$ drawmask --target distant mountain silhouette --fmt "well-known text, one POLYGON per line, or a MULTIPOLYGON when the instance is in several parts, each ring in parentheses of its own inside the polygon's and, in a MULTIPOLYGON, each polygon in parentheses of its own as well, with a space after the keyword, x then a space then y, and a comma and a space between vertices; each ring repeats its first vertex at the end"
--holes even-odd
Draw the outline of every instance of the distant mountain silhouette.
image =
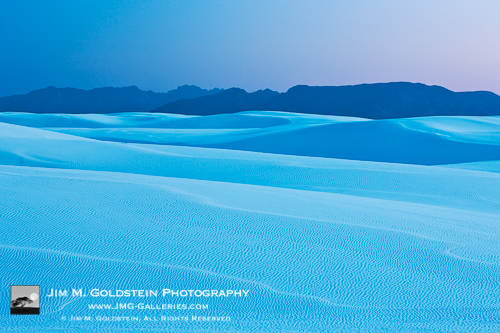
POLYGON ((203 96, 198 98, 172 102, 154 110, 156 112, 167 112, 194 115, 207 115, 223 113, 231 113, 248 110, 269 110, 270 105, 275 105, 274 100, 280 97, 283 94, 267 89, 249 93, 242 89, 238 88, 231 88, 210 96, 203 96))
POLYGON ((283 111, 318 114, 354 116, 375 119, 395 118, 440 115, 500 115, 500 96, 493 93, 484 91, 470 92, 454 92, 439 86, 430 86, 418 83, 400 82, 387 83, 367 84, 345 86, 309 86, 301 85, 290 88, 286 93, 280 93, 269 90, 261 90, 251 93, 235 88, 230 89, 214 94, 192 99, 180 100, 169 103, 154 110, 158 112, 204 115, 223 113, 231 113, 249 110, 266 110, 283 111))
POLYGON ((21 95, 16 95, 0 98, 0 111, 14 111, 40 113, 106 113, 136 111, 145 111, 153 109, 170 102, 188 98, 195 98, 206 95, 216 93, 222 91, 219 89, 205 90, 195 86, 189 85, 185 85, 164 93, 160 93, 149 91, 144 91, 134 86, 120 88, 106 87, 87 90, 72 88, 60 88, 50 87, 33 91, 27 94, 21 95))
POLYGON ((253 110, 268 110, 318 114, 354 116, 375 119, 447 115, 500 115, 500 96, 487 91, 467 92, 454 92, 439 86, 430 86, 418 83, 399 82, 341 86, 310 86, 300 85, 290 88, 287 92, 281 93, 267 89, 250 93, 238 88, 205 90, 198 87, 185 85, 165 93, 158 93, 150 91, 143 91, 134 86, 119 88, 101 88, 86 90, 71 88, 57 88, 51 87, 33 91, 24 95, 17 95, 0 98, 0 111, 18 111, 38 113, 106 113, 136 111, 145 111, 195 115, 208 115, 253 110))

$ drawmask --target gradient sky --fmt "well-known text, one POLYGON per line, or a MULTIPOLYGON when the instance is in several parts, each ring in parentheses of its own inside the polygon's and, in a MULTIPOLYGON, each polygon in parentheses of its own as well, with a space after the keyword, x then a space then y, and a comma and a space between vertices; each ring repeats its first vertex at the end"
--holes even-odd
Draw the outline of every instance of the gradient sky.
POLYGON ((453 90, 489 90, 500 94, 500 0, 426 0, 412 1, 390 0, 329 0, 321 1, 249 0, 225 1, 157 0, 73 0, 25 1, 1 1, 0 8, 0 96, 24 92, 47 86, 88 88, 104 86, 136 85, 143 89, 166 91, 182 84, 194 84, 207 88, 236 86, 251 90, 262 88, 284 90, 296 84, 335 85, 371 82, 409 81, 443 85, 453 90))

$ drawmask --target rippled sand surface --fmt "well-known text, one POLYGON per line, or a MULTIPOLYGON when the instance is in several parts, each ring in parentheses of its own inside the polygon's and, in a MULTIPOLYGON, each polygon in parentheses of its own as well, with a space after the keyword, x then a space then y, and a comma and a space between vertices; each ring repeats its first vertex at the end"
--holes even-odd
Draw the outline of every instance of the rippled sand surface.
MULTIPOLYGON (((42 285, 41 316, 9 316, 5 310, 0 315, 0 328, 12 327, 14 331, 52 329, 63 331, 134 329, 140 326, 146 329, 256 331, 498 331, 500 318, 500 174, 496 168, 500 146, 494 139, 500 129, 497 117, 431 117, 389 121, 380 121, 271 112, 251 112, 219 118, 144 114, 90 115, 58 115, 0 114, 0 199, 0 284, 38 284, 42 285), (96 314, 96 310, 88 310, 89 298, 68 297, 50 301, 43 294, 45 288, 151 289, 164 288, 195 289, 243 289, 251 291, 248 298, 204 299, 210 308, 197 314, 231 316, 231 322, 206 323, 160 322, 102 322, 78 323, 59 320, 62 316, 96 314), (329 151, 326 139, 357 131, 361 139, 380 131, 379 127, 401 133, 388 154, 369 160, 378 153, 375 149, 360 159, 337 156, 340 148, 329 151), (176 132, 178 143, 153 139, 162 131, 176 132), (103 128, 122 134, 100 139, 93 134, 103 128), (211 132, 211 149, 201 144, 203 130, 211 132), (304 138, 310 138, 311 154, 305 150, 304 138), (413 165, 407 158, 414 148, 413 165)), ((126 301, 160 303, 154 299, 131 298, 126 301)), ((1 288, 0 299, 9 299, 8 288, 1 288)), ((361 149, 358 141, 351 149, 361 149)))

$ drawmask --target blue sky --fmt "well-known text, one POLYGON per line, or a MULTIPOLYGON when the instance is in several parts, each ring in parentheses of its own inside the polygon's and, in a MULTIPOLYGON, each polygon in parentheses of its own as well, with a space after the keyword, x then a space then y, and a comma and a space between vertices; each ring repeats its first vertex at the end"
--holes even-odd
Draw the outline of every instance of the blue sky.
POLYGON ((1 2, 0 15, 1 50, 0 55, 0 95, 20 93, 47 86, 90 88, 94 87, 136 85, 144 89, 164 91, 186 83, 207 87, 240 87, 250 90, 265 88, 284 90, 296 84, 333 85, 370 82, 409 81, 443 85, 454 90, 490 90, 500 94, 500 1, 427 0, 413 1, 382 0, 296 1, 269 0, 237 1, 147 0, 23 1, 1 2))

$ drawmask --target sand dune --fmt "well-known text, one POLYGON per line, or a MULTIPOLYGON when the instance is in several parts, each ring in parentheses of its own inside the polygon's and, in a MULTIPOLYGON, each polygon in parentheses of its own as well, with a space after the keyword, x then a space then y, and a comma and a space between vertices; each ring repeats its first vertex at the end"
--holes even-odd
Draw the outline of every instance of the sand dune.
POLYGON ((84 137, 117 142, 162 144, 220 148, 282 154, 410 164, 431 165, 465 163, 496 160, 500 159, 500 135, 497 129, 500 125, 500 117, 429 117, 381 120, 371 120, 350 117, 309 115, 281 112, 259 111, 217 115, 201 117, 184 117, 176 115, 139 113, 110 115, 45 115, 0 113, 0 120, 15 124, 32 126, 84 137))
MULTIPOLYGON (((166 284, 193 288, 200 285, 232 286, 252 290, 253 296, 241 311, 241 303, 226 302, 225 312, 235 317, 251 320, 253 329, 293 329, 295 324, 289 315, 305 309, 303 324, 307 327, 352 328, 358 326, 365 329, 384 323, 385 327, 402 329, 413 327, 408 323, 417 320, 417 325, 428 328, 436 324, 451 330, 462 330, 472 327, 493 328, 495 323, 488 314, 498 305, 498 250, 497 215, 457 208, 447 208, 329 193, 196 180, 101 172, 5 166, 0 168, 2 203, 0 213, 3 218, 0 252, 6 263, 20 265, 36 260, 42 285, 91 287, 97 284, 128 287, 147 284, 154 286, 166 284), (285 322, 266 320, 284 316, 290 318, 285 322), (264 306, 272 311, 251 311, 264 306), (84 271, 93 271, 96 281, 84 271), (395 314, 401 321, 388 320, 395 314), (23 234, 17 231, 22 224, 23 234)), ((31 279, 33 272, 26 270, 5 270, 1 281, 31 279)), ((75 300, 66 311, 85 311, 83 300, 75 300)), ((44 317, 45 323, 55 319, 56 313, 44 317)), ((233 323, 221 327, 237 328, 233 323)))
POLYGON ((500 158, 500 135, 494 129, 499 127, 498 118, 493 117, 487 121, 479 121, 462 117, 427 117, 418 119, 402 119, 336 123, 321 126, 300 128, 292 131, 273 133, 266 133, 262 135, 210 146, 215 147, 285 154, 341 158, 348 159, 429 165, 470 162, 489 160, 496 160, 500 158), (461 127, 456 127, 456 123, 460 123, 461 127))
MULTIPOLYGON (((209 299, 201 301, 210 305, 203 315, 229 315, 234 320, 226 323, 198 323, 168 322, 168 329, 267 331, 411 330, 498 331, 500 252, 500 176, 494 160, 500 146, 486 133, 496 133, 496 118, 423 118, 380 121, 271 112, 250 112, 232 117, 205 117, 170 119, 168 115, 150 119, 144 114, 107 115, 103 119, 81 114, 74 125, 62 116, 7 115, 10 123, 0 123, 0 259, 3 264, 0 283, 34 283, 33 267, 37 267, 36 283, 57 288, 182 288, 249 289, 252 295, 246 299, 209 299), (213 131, 218 148, 126 143, 156 133, 169 129, 173 139, 195 145, 206 135, 202 130, 213 131), (374 158, 369 161, 293 155, 306 147, 305 139, 311 140, 310 148, 314 153, 348 144, 354 154, 370 143, 363 156, 374 158), (376 162, 396 156, 398 160, 407 159, 413 151, 416 164, 376 162), (117 134, 103 141, 91 138, 90 134, 108 130, 117 134), (353 140, 328 145, 330 138, 342 135, 353 140), (256 147, 281 154, 235 150, 256 147), (449 161, 446 165, 421 165, 440 160, 449 161), (137 124, 157 122, 154 130, 137 124), (397 139, 378 138, 383 131, 397 139), (476 161, 471 163, 449 164, 455 160, 476 161), (161 127, 179 121, 177 128, 161 127), (80 127, 87 120, 95 126, 80 127), (374 149, 387 144, 388 151, 374 149)), ((0 314, 0 321, 20 330, 30 325, 57 326, 61 330, 69 330, 72 323, 59 321, 60 315, 87 314, 89 299, 71 298, 62 300, 41 299, 44 306, 40 318, 20 318, 0 314)), ((134 328, 134 322, 105 322, 89 324, 95 329, 134 328)), ((149 322, 147 328, 165 327, 165 323, 149 322)), ((139 302, 146 300, 137 298, 126 301, 139 302)), ((8 298, 5 287, 0 295, 8 298)))
POLYGON ((110 171, 194 179, 209 180, 340 193, 422 203, 469 207, 475 207, 479 210, 496 209, 500 195, 500 181, 497 174, 439 167, 356 161, 260 153, 207 148, 130 144, 100 141, 33 128, 0 123, 1 136, 0 145, 0 164, 110 171), (480 190, 487 195, 471 198, 469 194, 480 190))

